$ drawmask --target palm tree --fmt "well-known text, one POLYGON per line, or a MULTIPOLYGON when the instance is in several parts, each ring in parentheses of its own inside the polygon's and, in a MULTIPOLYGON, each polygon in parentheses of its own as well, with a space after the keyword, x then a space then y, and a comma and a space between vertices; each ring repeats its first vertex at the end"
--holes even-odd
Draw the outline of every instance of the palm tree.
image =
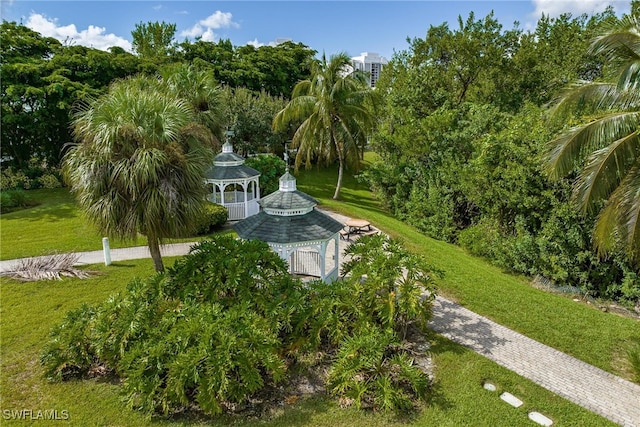
POLYGON ((192 106, 196 114, 196 121, 209 129, 218 140, 222 137, 224 119, 223 119, 222 96, 220 88, 213 75, 213 72, 204 68, 201 69, 189 64, 179 64, 165 67, 161 72, 165 86, 179 97, 188 101, 192 106))
POLYGON ((126 239, 135 238, 139 233, 146 236, 156 272, 164 270, 160 249, 162 239, 183 234, 193 229, 205 202, 202 179, 213 155, 213 138, 209 130, 195 122, 195 114, 188 102, 162 89, 158 80, 139 77, 114 83, 106 94, 80 109, 74 117, 72 126, 77 143, 70 148, 63 159, 63 173, 86 216, 106 235, 126 239))
POLYGON ((560 178, 571 173, 580 160, 587 158, 574 184, 573 197, 583 212, 599 210, 593 234, 594 242, 600 256, 623 247, 635 262, 640 261, 640 145, 638 134, 640 127, 640 25, 638 13, 624 17, 593 42, 590 48, 592 54, 602 54, 613 71, 605 81, 579 84, 568 91, 555 105, 554 115, 576 107, 592 107, 596 114, 589 122, 573 128, 551 141, 546 159, 546 166, 552 178, 560 178))
POLYGON ((350 71, 351 59, 344 53, 331 56, 328 63, 324 54, 321 61, 313 64, 310 79, 299 82, 294 88, 290 102, 274 117, 273 128, 277 131, 286 130, 288 125, 301 123, 295 132, 292 140, 293 146, 298 148, 295 163, 296 171, 304 160, 306 168, 310 167, 312 160, 316 159, 320 162, 331 163, 337 159, 339 164, 338 179, 333 199, 339 198, 345 164, 359 166, 359 151, 366 143, 366 138, 373 126, 374 117, 371 106, 375 106, 373 93, 367 84, 363 73, 356 71, 350 71))

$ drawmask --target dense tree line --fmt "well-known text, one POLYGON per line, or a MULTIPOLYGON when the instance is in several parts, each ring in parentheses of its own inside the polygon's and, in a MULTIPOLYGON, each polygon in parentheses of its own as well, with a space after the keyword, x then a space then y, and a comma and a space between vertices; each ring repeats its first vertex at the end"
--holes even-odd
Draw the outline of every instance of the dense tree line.
MULTIPOLYGON (((559 285, 577 286, 591 296, 637 300, 640 296, 640 282, 628 252, 620 248, 608 252, 606 258, 599 257, 593 247, 592 232, 597 210, 579 213, 571 197, 571 185, 581 165, 575 160, 564 175, 551 182, 543 166, 549 142, 593 112, 582 102, 575 103, 566 114, 549 116, 549 108, 571 83, 581 81, 600 81, 616 70, 603 52, 589 47, 593 39, 619 21, 611 9, 600 14, 574 17, 566 14, 557 18, 541 17, 534 31, 526 32, 516 27, 505 31, 492 14, 480 19, 471 14, 452 29, 448 24, 429 27, 425 37, 412 40, 408 49, 395 55, 378 82, 377 89, 385 94, 384 112, 371 142, 382 159, 364 175, 380 198, 392 212, 434 237, 460 244, 471 252, 488 258, 508 270, 532 276, 539 275, 559 285)), ((638 13, 638 5, 634 1, 631 14, 638 13)))
MULTIPOLYGON (((55 39, 43 37, 38 33, 14 22, 3 21, 0 27, 0 93, 2 108, 2 141, 0 153, 4 165, 26 170, 35 164, 59 167, 65 145, 73 140, 70 125, 74 108, 79 102, 93 99, 107 92, 108 86, 115 80, 138 74, 151 75, 168 74, 175 65, 187 63, 206 72, 222 87, 247 89, 242 100, 229 107, 232 111, 222 113, 217 136, 221 139, 223 127, 234 128, 235 134, 245 136, 253 133, 253 129, 245 129, 241 126, 260 127, 261 135, 268 139, 266 147, 258 146, 254 140, 238 141, 245 151, 274 151, 287 138, 274 136, 270 124, 273 116, 283 105, 282 96, 289 96, 295 84, 309 76, 310 68, 315 51, 299 43, 286 42, 277 46, 233 46, 229 40, 222 40, 216 43, 199 40, 194 42, 186 41, 179 43, 175 42, 175 25, 163 23, 139 23, 132 32, 135 54, 114 46, 107 51, 61 43, 55 39), (260 115, 259 121, 254 117, 249 120, 238 112, 238 103, 259 105, 262 111, 268 111, 271 116, 260 115)), ((219 97, 221 103, 229 97, 219 97)))

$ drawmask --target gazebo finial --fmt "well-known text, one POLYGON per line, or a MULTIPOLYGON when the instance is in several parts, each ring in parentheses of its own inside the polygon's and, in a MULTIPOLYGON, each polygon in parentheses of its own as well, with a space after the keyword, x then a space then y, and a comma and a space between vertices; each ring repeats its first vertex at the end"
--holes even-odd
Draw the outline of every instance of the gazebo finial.
POLYGON ((288 174, 289 170, 289 157, 288 153, 287 142, 285 142, 284 145, 284 152, 283 154, 284 160, 286 164, 286 171, 288 174))
POLYGON ((233 146, 230 140, 234 133, 232 130, 227 130, 225 133, 225 138, 226 136, 225 143, 223 144, 222 151, 224 153, 233 153, 233 146))

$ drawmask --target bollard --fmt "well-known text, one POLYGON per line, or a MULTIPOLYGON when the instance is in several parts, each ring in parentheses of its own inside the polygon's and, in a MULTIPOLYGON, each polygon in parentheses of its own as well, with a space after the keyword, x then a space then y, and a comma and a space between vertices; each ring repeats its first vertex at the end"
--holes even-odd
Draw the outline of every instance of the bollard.
POLYGON ((103 237, 102 240, 104 257, 104 261, 106 266, 112 265, 111 264, 111 258, 110 253, 109 240, 107 237, 103 237))

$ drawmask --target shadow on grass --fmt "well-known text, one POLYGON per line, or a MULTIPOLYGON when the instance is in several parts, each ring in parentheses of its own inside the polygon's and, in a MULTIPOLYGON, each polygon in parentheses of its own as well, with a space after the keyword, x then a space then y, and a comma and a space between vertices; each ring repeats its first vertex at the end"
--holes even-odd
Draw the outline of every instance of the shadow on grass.
POLYGON ((198 412, 190 411, 165 418, 157 417, 152 418, 153 423, 159 425, 174 425, 177 423, 184 425, 204 424, 214 426, 226 426, 230 425, 243 426, 253 426, 257 425, 270 426, 305 426, 310 425, 312 418, 318 414, 330 411, 336 409, 328 398, 324 397, 310 397, 301 400, 294 405, 287 405, 277 408, 273 408, 272 413, 260 414, 240 414, 236 415, 226 414, 222 414, 214 417, 198 412))
POLYGON ((78 211, 76 207, 73 203, 62 203, 64 204, 48 205, 43 205, 43 204, 33 207, 15 211, 10 213, 2 213, 2 218, 9 221, 17 220, 18 221, 36 221, 41 222, 46 221, 51 222, 55 222, 77 217, 78 217, 78 211))

